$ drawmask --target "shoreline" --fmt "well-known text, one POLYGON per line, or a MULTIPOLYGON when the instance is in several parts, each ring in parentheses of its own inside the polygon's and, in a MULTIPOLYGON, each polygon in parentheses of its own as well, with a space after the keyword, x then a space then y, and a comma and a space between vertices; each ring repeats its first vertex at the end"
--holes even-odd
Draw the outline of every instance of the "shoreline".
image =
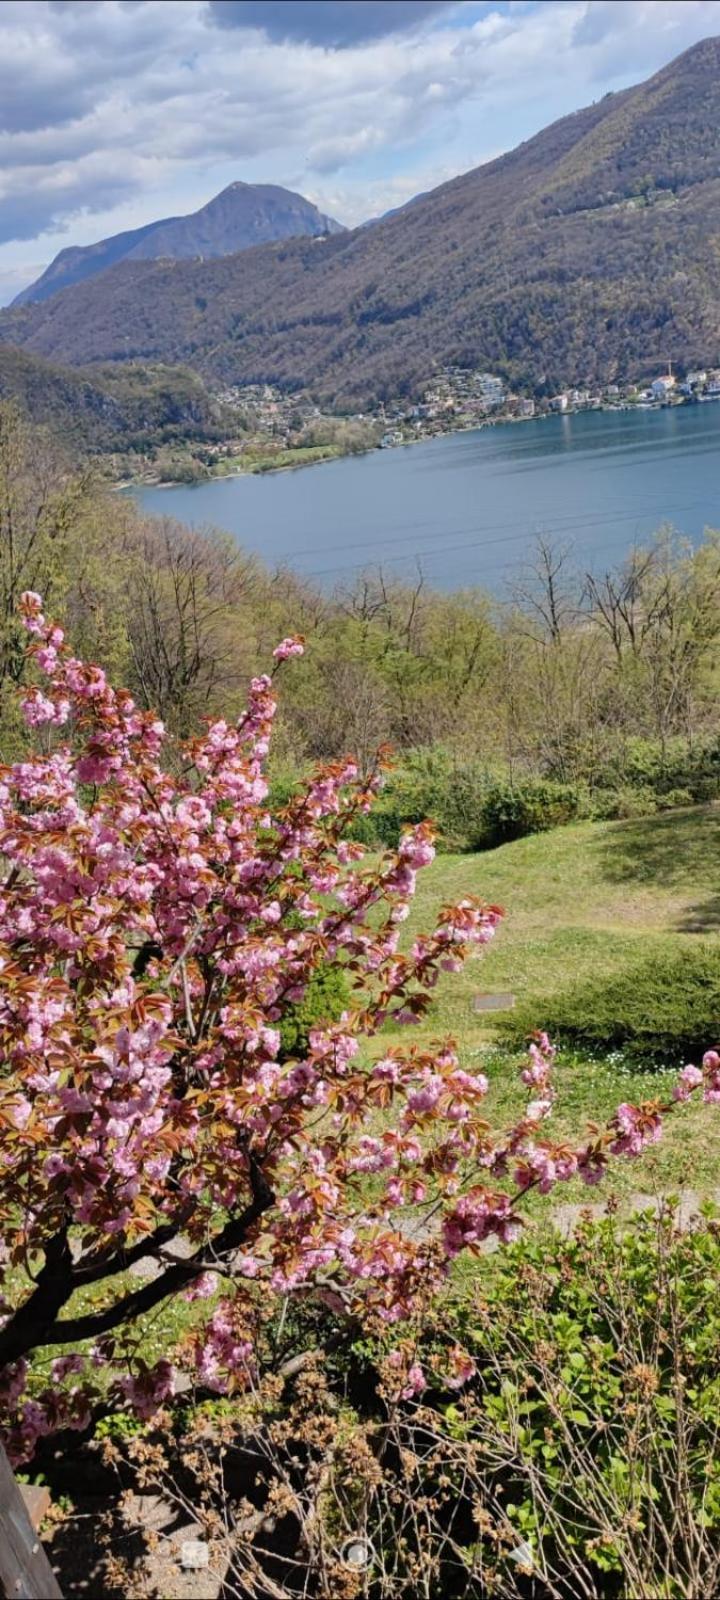
POLYGON ((467 432, 479 432, 486 428, 541 422, 557 418, 589 414, 628 413, 683 409, 694 404, 720 402, 720 396, 709 396, 692 401, 688 399, 631 405, 627 403, 609 404, 593 407, 577 407, 563 411, 544 411, 531 416, 508 416, 490 417, 456 427, 448 427, 400 440, 391 445, 371 444, 363 448, 350 451, 337 450, 313 460, 285 461, 274 466, 271 457, 246 467, 237 466, 226 472, 209 472, 208 476, 197 476, 185 480, 171 479, 124 479, 109 486, 118 493, 142 489, 162 489, 191 488, 247 476, 263 476, 315 467, 357 456, 367 456, 378 450, 395 450, 467 432))

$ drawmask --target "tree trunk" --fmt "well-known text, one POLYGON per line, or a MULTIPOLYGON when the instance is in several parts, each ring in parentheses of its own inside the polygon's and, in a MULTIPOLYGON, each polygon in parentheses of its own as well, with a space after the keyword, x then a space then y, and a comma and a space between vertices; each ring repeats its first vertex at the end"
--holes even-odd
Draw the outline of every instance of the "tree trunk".
POLYGON ((41 1543, 33 1529, 20 1491, 3 1448, 0 1443, 0 1592, 8 1600, 62 1600, 61 1591, 41 1543))

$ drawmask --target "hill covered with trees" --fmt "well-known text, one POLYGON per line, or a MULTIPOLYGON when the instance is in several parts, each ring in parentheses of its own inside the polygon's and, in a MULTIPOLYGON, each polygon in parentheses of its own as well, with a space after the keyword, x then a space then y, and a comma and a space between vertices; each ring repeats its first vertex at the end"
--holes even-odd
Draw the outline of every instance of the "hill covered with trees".
POLYGON ((647 374, 667 359, 690 364, 718 359, 720 212, 720 39, 712 38, 692 48, 648 81, 564 118, 505 156, 434 190, 374 226, 326 238, 268 244, 216 261, 126 262, 37 306, 10 311, 0 319, 0 337, 48 359, 76 365, 134 360, 187 363, 212 382, 241 384, 260 380, 313 389, 318 396, 346 406, 411 390, 443 363, 484 364, 536 389, 647 374))
POLYGON ((200 376, 186 367, 128 363, 95 367, 90 371, 71 369, 11 346, 0 345, 0 400, 14 400, 29 419, 48 428, 78 454, 89 455, 126 452, 191 438, 214 439, 222 433, 220 407, 212 400, 200 376))

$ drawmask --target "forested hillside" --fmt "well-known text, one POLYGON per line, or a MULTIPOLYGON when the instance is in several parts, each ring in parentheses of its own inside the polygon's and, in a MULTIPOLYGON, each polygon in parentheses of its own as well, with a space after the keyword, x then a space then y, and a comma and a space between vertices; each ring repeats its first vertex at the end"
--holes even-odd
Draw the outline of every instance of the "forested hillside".
POLYGON ((124 452, 189 438, 214 439, 221 431, 219 406, 211 399, 200 376, 187 368, 129 363, 95 367, 89 372, 63 367, 11 346, 0 345, 0 400, 16 400, 28 418, 51 429, 64 443, 82 454, 124 452))
POLYGON ((375 226, 325 239, 266 245, 220 261, 126 263, 41 305, 7 313, 0 320, 0 336, 38 354, 72 365, 125 360, 188 362, 209 380, 236 383, 265 380, 312 389, 345 405, 412 389, 442 363, 485 364, 535 388, 648 374, 660 361, 705 362, 720 358, 720 39, 709 39, 694 47, 648 81, 556 123, 506 156, 440 187, 375 226))

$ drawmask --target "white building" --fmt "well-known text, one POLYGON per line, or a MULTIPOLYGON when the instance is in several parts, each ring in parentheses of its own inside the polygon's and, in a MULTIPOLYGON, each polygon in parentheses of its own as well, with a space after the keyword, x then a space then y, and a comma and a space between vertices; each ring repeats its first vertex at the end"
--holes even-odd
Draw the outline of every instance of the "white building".
POLYGON ((567 393, 562 393, 550 399, 549 404, 551 410, 558 412, 563 412, 567 411, 569 402, 569 397, 567 393))
POLYGON ((657 378, 651 383, 651 393, 653 398, 657 400, 663 400, 668 398, 673 392, 676 386, 676 379, 671 373, 657 378))
POLYGON ((485 404, 490 407, 503 405, 505 398, 505 389, 503 381, 500 377, 489 373, 479 373, 474 376, 473 383, 474 388, 478 391, 485 404))

